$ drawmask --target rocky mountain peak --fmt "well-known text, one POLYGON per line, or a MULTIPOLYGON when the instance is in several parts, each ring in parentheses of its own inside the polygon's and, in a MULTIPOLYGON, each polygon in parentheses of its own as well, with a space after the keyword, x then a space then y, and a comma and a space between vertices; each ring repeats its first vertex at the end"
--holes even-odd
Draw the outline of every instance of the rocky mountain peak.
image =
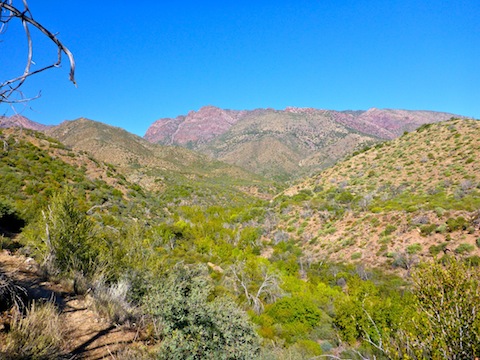
POLYGON ((0 116, 0 128, 16 127, 40 131, 47 129, 49 126, 45 125, 32 121, 25 117, 21 115, 15 115, 8 117, 4 116, 0 116))
POLYGON ((191 111, 185 116, 179 116, 175 118, 166 118, 155 121, 147 131, 144 137, 149 141, 156 143, 185 145, 189 143, 204 142, 224 133, 234 124, 238 121, 245 111, 226 110, 210 105, 201 108, 197 111, 191 111))

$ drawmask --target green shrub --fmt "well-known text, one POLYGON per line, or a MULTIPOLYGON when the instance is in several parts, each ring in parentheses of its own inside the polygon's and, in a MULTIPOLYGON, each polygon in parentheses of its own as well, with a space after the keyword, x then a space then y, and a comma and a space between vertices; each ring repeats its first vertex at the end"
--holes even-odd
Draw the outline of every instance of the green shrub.
POLYGON ((473 245, 466 243, 462 243, 455 249, 455 253, 459 254, 463 254, 472 252, 475 248, 474 245, 473 245))
POLYGON ((84 212, 80 210, 76 201, 70 190, 66 190, 55 195, 47 209, 42 211, 42 216, 37 223, 31 225, 28 231, 25 233, 29 242, 31 242, 34 248, 42 249, 43 264, 48 273, 52 275, 64 274, 78 272, 86 275, 91 274, 96 270, 98 253, 99 239, 95 239, 93 224, 84 212))
POLYGON ((158 354, 158 359, 250 359, 255 358, 259 350, 258 338, 245 313, 238 308, 229 298, 216 298, 210 301, 214 288, 206 267, 202 266, 191 267, 183 265, 177 265, 165 279, 160 279, 153 285, 145 298, 144 304, 147 311, 153 318, 156 324, 157 335, 161 341, 158 354))
POLYGON ((288 343, 292 343, 299 339, 304 338, 314 327, 318 326, 321 320, 324 316, 324 314, 312 301, 299 297, 284 297, 273 304, 266 310, 265 314, 271 318, 277 323, 282 324, 282 332, 280 336, 285 339, 288 343))
POLYGON ((422 248, 421 244, 417 244, 413 244, 408 246, 407 245, 406 252, 411 255, 418 253, 422 248))
POLYGON ((446 243, 440 243, 442 244, 434 245, 430 246, 429 249, 429 253, 432 255, 436 255, 445 250, 448 244, 446 243))
POLYGON ((459 230, 466 230, 468 226, 468 222, 467 221, 464 217, 460 216, 456 218, 449 218, 446 222, 449 231, 451 232, 459 230))
POLYGON ((298 351, 302 356, 305 359, 311 358, 322 354, 322 347, 316 342, 311 340, 305 339, 303 340, 298 340, 292 347, 298 351))
POLYGON ((429 225, 424 225, 420 227, 420 231, 422 236, 427 236, 433 233, 437 229, 437 225, 435 224, 427 224, 429 225))
POLYGON ((380 235, 383 236, 387 236, 391 234, 398 229, 397 228, 395 225, 388 224, 385 229, 380 235))
POLYGON ((446 224, 442 224, 438 226, 435 230, 436 233, 440 233, 442 234, 446 232, 447 230, 447 226, 446 224))
POLYGON ((347 191, 343 191, 341 192, 335 196, 335 200, 342 204, 347 204, 352 202, 354 198, 354 195, 351 193, 347 191))
POLYGON ((469 265, 473 267, 479 267, 480 265, 480 256, 476 255, 472 255, 474 256, 470 256, 465 259, 465 262, 469 265))
POLYGON ((356 260, 361 258, 362 257, 362 253, 360 252, 356 252, 352 254, 351 257, 352 260, 356 260))

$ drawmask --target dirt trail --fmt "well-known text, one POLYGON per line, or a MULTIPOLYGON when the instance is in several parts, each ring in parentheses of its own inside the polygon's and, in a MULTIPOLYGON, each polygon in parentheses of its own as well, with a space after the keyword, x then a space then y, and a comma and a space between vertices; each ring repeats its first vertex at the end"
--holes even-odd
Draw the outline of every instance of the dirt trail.
POLYGON ((68 292, 60 285, 46 281, 39 273, 38 266, 33 259, 18 255, 12 255, 7 251, 0 251, 0 270, 16 281, 20 285, 26 288, 30 299, 54 300, 60 311, 61 322, 65 327, 67 341, 65 351, 66 359, 86 359, 90 360, 105 359, 115 359, 115 353, 127 346, 135 342, 137 335, 136 331, 118 327, 103 319, 94 312, 88 308, 88 298, 77 296, 68 292))

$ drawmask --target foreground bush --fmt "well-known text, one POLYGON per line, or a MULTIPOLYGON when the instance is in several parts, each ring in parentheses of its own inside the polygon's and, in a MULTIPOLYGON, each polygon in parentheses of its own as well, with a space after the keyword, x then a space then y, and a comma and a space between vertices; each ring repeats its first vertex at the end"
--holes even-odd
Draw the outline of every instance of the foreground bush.
POLYGON ((238 308, 230 299, 222 298, 209 299, 213 294, 213 285, 206 268, 202 266, 190 267, 181 265, 174 268, 166 279, 153 286, 145 300, 147 310, 153 317, 161 343, 158 355, 160 359, 253 359, 258 355, 259 343, 257 336, 245 313, 238 308))
POLYGON ((67 189, 54 195, 48 207, 42 211, 37 221, 29 225, 24 234, 28 244, 39 252, 43 258, 42 265, 49 275, 72 274, 76 272, 86 275, 91 275, 97 270, 98 244, 100 240, 95 237, 93 223, 84 212, 80 210, 77 202, 70 190, 67 189))
POLYGON ((15 359, 53 359, 58 358, 62 350, 63 338, 62 324, 60 324, 58 313, 53 303, 37 304, 33 303, 27 311, 26 316, 22 317, 18 312, 11 326, 10 332, 8 333, 6 343, 6 358, 15 359))
POLYGON ((413 285, 412 289, 414 301, 409 307, 404 309, 404 315, 398 330, 390 334, 381 341, 377 342, 376 347, 382 350, 385 355, 392 359, 443 359, 460 360, 475 359, 480 357, 480 274, 477 269, 457 259, 448 257, 440 261, 426 264, 416 269, 412 275, 413 285))

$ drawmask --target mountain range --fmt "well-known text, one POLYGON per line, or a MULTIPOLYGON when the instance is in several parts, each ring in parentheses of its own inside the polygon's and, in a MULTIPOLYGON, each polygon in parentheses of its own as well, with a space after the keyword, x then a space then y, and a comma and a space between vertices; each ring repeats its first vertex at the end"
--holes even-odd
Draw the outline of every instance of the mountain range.
POLYGON ((252 192, 267 195, 271 183, 261 177, 236 166, 221 162, 205 155, 180 147, 153 144, 136 135, 130 133, 120 128, 111 126, 98 122, 83 118, 72 121, 66 121, 45 131, 48 135, 77 151, 86 151, 96 159, 110 164, 121 170, 129 181, 137 184, 150 191, 154 191, 165 195, 172 191, 176 192, 180 187, 191 190, 190 192, 170 195, 185 203, 190 195, 196 196, 201 187, 203 195, 202 200, 209 201, 209 197, 220 203, 220 198, 228 199, 232 196, 246 196, 252 192))
POLYGON ((425 124, 434 123, 462 116, 441 112, 382 109, 373 108, 365 111, 339 111, 289 107, 284 110, 265 109, 245 110, 229 110, 206 105, 199 110, 174 118, 165 118, 155 121, 148 129, 143 139, 124 130, 83 118, 73 121, 67 121, 57 126, 47 126, 36 123, 20 115, 0 118, 0 127, 16 126, 45 132, 69 146, 78 150, 88 151, 101 160, 109 162, 117 166, 127 166, 135 170, 128 173, 134 181, 153 189, 163 188, 161 178, 183 176, 184 169, 188 168, 194 178, 220 176, 234 174, 237 179, 251 180, 253 173, 265 179, 283 182, 303 178, 329 167, 354 152, 377 143, 396 138, 425 124), (217 169, 212 172, 212 165, 217 169))
POLYGON ((186 147, 228 163, 236 165, 269 178, 279 180, 297 179, 327 167, 354 151, 378 142, 395 138, 424 124, 442 121, 459 116, 444 112, 379 109, 373 108, 366 111, 339 111, 289 107, 284 110, 262 109, 250 110, 225 110, 210 105, 175 118, 165 118, 155 121, 149 128, 143 138, 154 143, 186 147))

